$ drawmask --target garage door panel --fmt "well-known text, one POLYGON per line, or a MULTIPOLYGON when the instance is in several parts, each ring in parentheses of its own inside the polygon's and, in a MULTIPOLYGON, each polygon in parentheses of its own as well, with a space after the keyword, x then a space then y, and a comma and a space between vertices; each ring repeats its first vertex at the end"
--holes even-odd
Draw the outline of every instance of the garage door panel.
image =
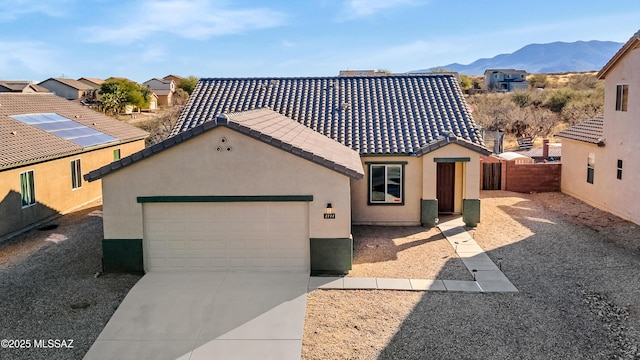
POLYGON ((149 271, 202 270, 274 271, 309 271, 308 203, 284 202, 286 203, 150 203, 144 204, 145 267, 149 271))

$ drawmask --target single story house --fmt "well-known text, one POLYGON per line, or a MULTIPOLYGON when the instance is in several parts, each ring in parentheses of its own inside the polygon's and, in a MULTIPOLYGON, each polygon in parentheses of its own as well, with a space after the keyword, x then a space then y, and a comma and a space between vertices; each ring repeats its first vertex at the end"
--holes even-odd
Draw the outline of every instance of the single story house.
POLYGON ((640 131, 640 90, 640 30, 632 36, 598 73, 598 79, 604 79, 605 87, 604 114, 582 122, 557 134, 563 141, 562 160, 563 164, 561 186, 562 191, 596 207, 614 214, 624 219, 640 224, 640 189, 635 176, 640 173, 640 144, 637 140, 637 135, 640 131))
POLYGON ((96 89, 91 85, 73 79, 65 78, 50 78, 37 84, 47 89, 58 96, 62 97, 69 100, 76 100, 84 98, 94 99, 95 97, 96 89))
POLYGON ((148 136, 146 132, 49 93, 0 93, 0 239, 36 226, 57 216, 100 198, 102 193, 100 182, 88 183, 83 181, 82 176, 85 172, 136 152, 144 148, 144 139, 148 136))
POLYGON ((0 81, 0 92, 10 92, 27 93, 46 92, 50 92, 45 88, 29 81, 10 81, 12 80, 7 81, 3 80, 4 81, 0 81))
POLYGON ((168 140, 90 173, 85 178, 90 181, 102 179, 104 196, 104 270, 237 269, 267 270, 304 269, 314 272, 347 272, 351 267, 351 224, 436 226, 438 214, 461 214, 468 226, 474 226, 480 221, 480 156, 489 154, 462 94, 456 74, 418 74, 363 77, 200 79, 168 140), (289 258, 287 245, 299 252, 289 258))

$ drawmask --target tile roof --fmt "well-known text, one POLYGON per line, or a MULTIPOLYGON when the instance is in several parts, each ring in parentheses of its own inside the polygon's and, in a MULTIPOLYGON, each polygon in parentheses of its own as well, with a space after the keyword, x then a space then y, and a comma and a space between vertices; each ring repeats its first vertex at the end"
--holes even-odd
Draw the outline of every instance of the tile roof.
POLYGON ((640 47, 640 30, 634 34, 605 65, 598 73, 597 76, 598 79, 604 79, 609 70, 613 68, 616 63, 623 57, 625 56, 627 52, 636 48, 640 47))
POLYGON ((405 155, 418 155, 443 141, 455 139, 462 144, 473 144, 474 149, 484 150, 484 144, 478 127, 472 117, 455 74, 446 73, 442 74, 413 74, 380 76, 284 78, 219 78, 201 79, 196 87, 172 132, 174 136, 215 118, 218 114, 243 111, 267 107, 355 150, 362 155, 394 154, 405 155))
POLYGON ((93 181, 99 179, 112 172, 149 157, 220 126, 226 127, 290 153, 353 178, 360 179, 365 175, 358 153, 280 114, 268 109, 259 109, 257 110, 226 114, 220 114, 215 118, 186 130, 179 134, 136 153, 86 174, 84 178, 88 181, 93 181))
POLYGON ((604 115, 599 115, 595 117, 582 122, 568 128, 559 132, 555 136, 574 140, 596 144, 603 146, 605 142, 603 135, 604 115))
POLYGON ((91 90, 95 89, 91 86, 82 82, 73 79, 67 78, 51 78, 46 80, 39 83, 38 85, 42 86, 42 84, 48 81, 52 80, 61 83, 78 90, 91 90))
POLYGON ((49 92, 49 90, 39 85, 32 83, 29 81, 0 81, 0 86, 5 88, 13 92, 25 92, 25 88, 31 88, 32 92, 49 92))
POLYGON ((12 168, 82 152, 87 150, 74 143, 9 117, 13 115, 44 113, 55 113, 116 138, 122 143, 145 138, 149 134, 139 129, 75 103, 48 93, 25 94, 21 93, 0 93, 0 170, 12 168))
POLYGON ((99 78, 83 77, 78 79, 79 82, 82 82, 86 84, 94 86, 98 88, 106 81, 99 78))

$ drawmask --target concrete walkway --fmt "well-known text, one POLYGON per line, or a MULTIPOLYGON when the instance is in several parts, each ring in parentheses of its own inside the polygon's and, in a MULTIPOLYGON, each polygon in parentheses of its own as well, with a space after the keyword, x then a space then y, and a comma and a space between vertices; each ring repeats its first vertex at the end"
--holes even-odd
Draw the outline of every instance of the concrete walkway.
POLYGON ((84 358, 88 360, 118 359, 155 360, 258 359, 300 359, 309 274, 303 273, 195 273, 152 273, 145 275, 131 290, 105 327, 84 358))
POLYGON ((321 277, 309 277, 309 291, 317 289, 347 289, 351 290, 356 289, 398 290, 417 291, 445 291, 468 292, 519 292, 516 288, 486 254, 465 229, 464 224, 461 217, 451 217, 440 223, 438 227, 473 276, 475 281, 414 279, 380 278, 321 277))

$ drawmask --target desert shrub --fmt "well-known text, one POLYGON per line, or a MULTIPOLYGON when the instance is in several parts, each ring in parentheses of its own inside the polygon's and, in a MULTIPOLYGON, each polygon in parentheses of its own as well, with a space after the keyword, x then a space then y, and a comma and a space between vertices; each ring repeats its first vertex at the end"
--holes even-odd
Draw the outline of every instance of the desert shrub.
POLYGON ((556 113, 561 113, 563 109, 570 100, 575 96, 575 92, 571 89, 567 88, 558 88, 551 91, 542 106, 556 113))

